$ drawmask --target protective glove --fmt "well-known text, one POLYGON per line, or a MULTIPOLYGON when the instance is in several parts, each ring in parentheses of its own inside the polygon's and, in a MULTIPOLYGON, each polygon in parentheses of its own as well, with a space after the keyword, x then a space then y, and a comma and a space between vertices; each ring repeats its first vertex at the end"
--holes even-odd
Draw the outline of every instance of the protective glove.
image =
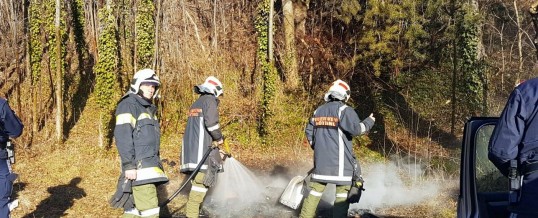
POLYGON ((356 181, 354 181, 351 187, 347 197, 346 201, 351 204, 354 203, 358 203, 361 197, 362 193, 365 189, 363 187, 364 181, 361 176, 360 179, 356 181))
POLYGON ((130 180, 126 179, 117 190, 116 192, 110 200, 109 203, 111 207, 116 208, 125 208, 129 209, 134 207, 134 199, 132 193, 132 180, 130 180))
POLYGON ((366 129, 366 130, 370 130, 373 126, 375 122, 375 116, 374 118, 372 113, 370 116, 364 119, 361 123, 365 125, 366 129))

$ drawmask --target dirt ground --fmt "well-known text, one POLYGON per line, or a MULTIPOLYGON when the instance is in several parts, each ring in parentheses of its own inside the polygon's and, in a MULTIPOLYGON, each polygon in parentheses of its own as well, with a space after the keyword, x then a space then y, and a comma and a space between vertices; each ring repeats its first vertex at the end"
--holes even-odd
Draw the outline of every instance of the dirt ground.
MULTIPOLYGON (((109 206, 108 201, 114 192, 120 165, 115 149, 105 151, 99 148, 88 149, 88 145, 68 143, 64 148, 52 151, 45 149, 35 149, 31 151, 21 151, 13 170, 20 175, 14 186, 13 197, 19 200, 19 205, 12 213, 12 217, 22 217, 26 218, 43 217, 121 217, 122 211, 109 206)), ((286 151, 276 151, 274 156, 267 155, 251 150, 235 150, 235 158, 256 174, 266 180, 279 180, 274 187, 265 186, 269 190, 264 202, 252 206, 243 211, 227 211, 211 204, 211 198, 206 198, 204 209, 205 217, 298 217, 298 211, 290 209, 278 203, 278 199, 289 180, 295 176, 305 174, 311 166, 311 151, 306 148, 299 148, 286 151)), ((185 177, 178 173, 178 166, 179 148, 173 143, 165 143, 162 148, 164 166, 170 180, 168 184, 161 187, 159 195, 161 203, 176 190, 183 182, 185 177)), ((388 208, 384 211, 376 211, 378 215, 374 216, 366 211, 361 211, 357 217, 446 217, 431 211, 437 209, 429 203, 425 205, 402 208, 388 208)), ((189 186, 165 207, 161 209, 161 217, 183 217, 189 186)), ((330 213, 330 206, 321 202, 319 209, 320 218, 330 213)))

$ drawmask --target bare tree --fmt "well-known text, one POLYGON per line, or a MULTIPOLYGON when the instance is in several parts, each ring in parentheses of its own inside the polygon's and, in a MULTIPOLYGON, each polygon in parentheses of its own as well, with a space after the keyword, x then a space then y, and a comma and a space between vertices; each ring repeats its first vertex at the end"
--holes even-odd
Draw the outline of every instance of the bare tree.
POLYGON ((523 51, 522 44, 522 38, 523 34, 521 24, 521 19, 519 14, 519 10, 517 6, 517 1, 515 0, 513 2, 516 18, 517 30, 517 35, 518 55, 518 70, 516 74, 516 83, 520 82, 521 77, 521 73, 523 70, 523 54, 522 49, 523 51))
POLYGON ((56 0, 55 11, 55 20, 56 50, 57 48, 56 55, 56 81, 55 86, 56 86, 55 90, 56 104, 56 140, 58 144, 63 144, 63 122, 64 118, 63 113, 63 97, 62 93, 63 83, 63 77, 61 59, 61 46, 60 23, 60 13, 61 9, 60 0, 56 0))
POLYGON ((295 43, 295 19, 293 5, 293 0, 283 0, 283 11, 284 19, 283 19, 285 47, 283 62, 286 71, 286 83, 289 88, 295 89, 299 83, 299 79, 297 65, 297 55, 295 43))
POLYGON ((273 64, 273 41, 274 23, 274 0, 269 0, 269 14, 268 41, 268 59, 271 64, 273 64))

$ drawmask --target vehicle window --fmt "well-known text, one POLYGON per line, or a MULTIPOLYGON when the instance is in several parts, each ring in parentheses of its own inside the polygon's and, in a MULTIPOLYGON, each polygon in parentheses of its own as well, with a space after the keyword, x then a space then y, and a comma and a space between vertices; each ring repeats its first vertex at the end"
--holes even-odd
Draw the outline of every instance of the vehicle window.
POLYGON ((476 173, 476 186, 478 192, 487 192, 506 191, 508 187, 507 186, 507 180, 489 160, 488 157, 488 146, 491 135, 495 126, 493 125, 487 125, 480 127, 476 134, 476 161, 475 165, 476 173))

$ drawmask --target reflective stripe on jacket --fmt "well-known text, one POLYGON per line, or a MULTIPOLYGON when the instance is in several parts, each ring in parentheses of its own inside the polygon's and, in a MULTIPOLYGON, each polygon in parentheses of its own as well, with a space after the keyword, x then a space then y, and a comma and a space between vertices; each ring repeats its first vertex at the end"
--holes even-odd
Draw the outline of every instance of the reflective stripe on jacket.
MULTIPOLYGON (((189 172, 193 171, 201 160, 203 155, 210 147, 212 142, 221 140, 223 138, 219 122, 218 106, 219 102, 218 98, 210 94, 202 94, 192 105, 188 112, 188 118, 184 136, 183 137, 183 142, 181 154, 181 164, 180 168, 181 172, 189 172)), ((204 163, 201 169, 207 169, 207 163, 204 163)))
POLYGON ((122 98, 116 109, 116 123, 114 133, 117 148, 121 159, 122 171, 137 169, 137 179, 133 182, 133 186, 151 183, 167 182, 168 180, 160 162, 160 126, 156 114, 157 109, 156 106, 148 102, 138 95, 131 93, 122 98))
POLYGON ((317 109, 307 125, 305 132, 308 140, 314 150, 314 170, 312 174, 312 181, 337 184, 338 185, 350 185, 352 180, 353 173, 356 162, 352 146, 352 137, 359 135, 369 130, 373 124, 372 120, 362 123, 354 110, 341 101, 330 101, 319 107, 317 109))

